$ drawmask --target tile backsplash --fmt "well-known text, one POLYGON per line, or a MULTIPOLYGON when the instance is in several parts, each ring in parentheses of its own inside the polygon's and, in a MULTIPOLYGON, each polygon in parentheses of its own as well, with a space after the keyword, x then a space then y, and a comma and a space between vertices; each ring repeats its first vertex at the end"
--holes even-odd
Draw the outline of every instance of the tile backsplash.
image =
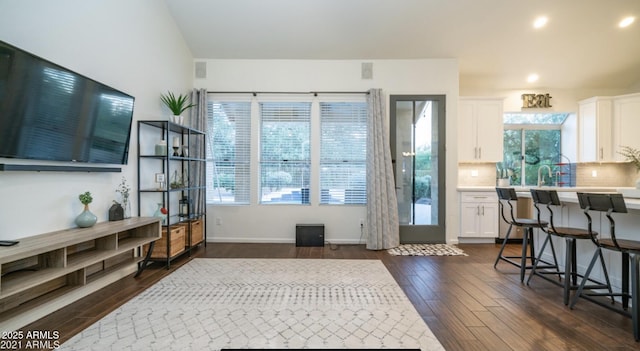
MULTIPOLYGON (((576 186, 581 187, 634 187, 636 179, 640 177, 634 166, 630 163, 595 163, 578 163, 576 169, 576 186)), ((459 163, 458 170, 458 186, 496 186, 496 163, 459 163)))
POLYGON ((630 163, 597 163, 581 163, 577 165, 576 186, 595 186, 618 187, 634 187, 636 178, 639 176, 635 167, 630 163))
POLYGON ((458 186, 496 186, 496 163, 459 163, 458 170, 458 186))

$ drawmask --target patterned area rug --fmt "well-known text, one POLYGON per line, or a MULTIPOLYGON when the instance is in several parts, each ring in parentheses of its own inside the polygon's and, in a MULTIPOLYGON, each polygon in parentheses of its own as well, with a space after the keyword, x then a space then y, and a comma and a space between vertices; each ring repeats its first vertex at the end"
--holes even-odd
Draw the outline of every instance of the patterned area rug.
POLYGON ((372 349, 393 348, 431 350, 444 350, 384 265, 377 260, 297 259, 194 259, 62 345, 60 350, 214 350, 224 348, 273 348, 296 349, 310 348, 341 349, 347 348, 372 349))
POLYGON ((464 251, 455 246, 444 244, 403 244, 397 247, 387 250, 390 255, 399 256, 469 256, 464 251))

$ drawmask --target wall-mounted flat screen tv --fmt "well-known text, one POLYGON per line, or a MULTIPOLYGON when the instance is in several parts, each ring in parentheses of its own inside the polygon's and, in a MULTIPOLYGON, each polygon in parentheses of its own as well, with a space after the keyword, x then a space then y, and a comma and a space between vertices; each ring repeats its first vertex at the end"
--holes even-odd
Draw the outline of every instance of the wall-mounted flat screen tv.
POLYGON ((128 153, 134 102, 134 97, 67 69, 1 41, 0 42, 0 157, 5 158, 28 159, 90 163, 126 164, 128 160, 128 153))

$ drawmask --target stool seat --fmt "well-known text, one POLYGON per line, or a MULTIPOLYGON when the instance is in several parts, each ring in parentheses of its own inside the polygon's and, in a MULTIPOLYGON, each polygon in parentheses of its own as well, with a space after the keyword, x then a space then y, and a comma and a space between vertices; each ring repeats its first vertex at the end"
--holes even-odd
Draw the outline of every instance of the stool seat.
MULTIPOLYGON (((590 234, 588 230, 580 228, 566 227, 549 227, 548 230, 550 234, 562 237, 573 237, 577 239, 590 239, 590 234)), ((597 232, 591 232, 595 235, 597 235, 597 232)))
POLYGON ((513 220, 513 224, 517 226, 526 227, 540 228, 548 226, 549 223, 545 221, 540 221, 540 223, 537 219, 525 218, 516 218, 513 220))
POLYGON ((622 251, 635 251, 640 252, 640 241, 636 241, 624 239, 618 239, 614 240, 607 238, 601 238, 598 243, 604 248, 622 251), (617 247, 616 245, 617 242, 617 247))

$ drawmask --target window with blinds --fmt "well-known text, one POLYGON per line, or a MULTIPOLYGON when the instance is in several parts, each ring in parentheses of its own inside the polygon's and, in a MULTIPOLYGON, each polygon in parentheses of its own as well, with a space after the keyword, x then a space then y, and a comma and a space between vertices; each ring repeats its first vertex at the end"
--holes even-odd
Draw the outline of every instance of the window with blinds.
POLYGON ((260 170, 260 184, 261 188, 260 203, 265 204, 309 204, 310 162, 310 140, 311 102, 261 102, 259 105, 261 125, 260 170))
POLYGON ((250 160, 251 130, 251 101, 209 101, 208 106, 207 160, 207 203, 218 204, 250 204, 250 173, 251 169, 250 160))
POLYGON ((320 109, 321 140, 320 148, 320 204, 366 204, 366 146, 367 124, 367 106, 365 102, 320 102, 320 109))

